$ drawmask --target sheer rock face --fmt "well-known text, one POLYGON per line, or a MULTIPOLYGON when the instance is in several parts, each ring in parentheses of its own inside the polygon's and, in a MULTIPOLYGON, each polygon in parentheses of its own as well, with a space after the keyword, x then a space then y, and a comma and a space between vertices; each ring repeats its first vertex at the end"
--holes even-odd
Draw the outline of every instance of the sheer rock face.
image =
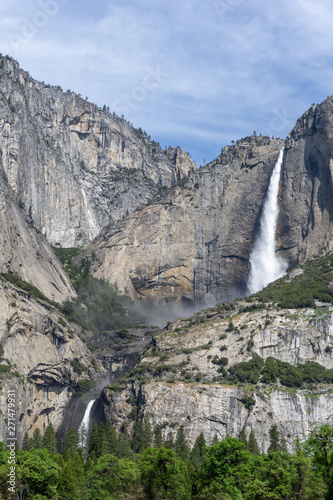
POLYGON ((245 387, 214 382, 220 378, 220 365, 212 361, 222 357, 227 358, 227 368, 240 362, 251 360, 254 354, 266 359, 271 356, 294 365, 313 360, 330 369, 332 365, 333 323, 333 307, 327 315, 312 309, 282 311, 271 309, 248 313, 234 311, 232 331, 226 313, 204 311, 191 318, 180 319, 154 338, 154 344, 142 357, 135 371, 148 381, 143 384, 133 383, 117 393, 105 388, 102 399, 105 416, 111 419, 118 430, 125 422, 131 429, 133 402, 154 426, 161 425, 165 437, 171 432, 176 435, 178 426, 183 424, 192 445, 202 431, 207 442, 211 443, 215 434, 221 439, 227 435, 238 437, 243 428, 247 435, 253 430, 261 450, 266 452, 269 446, 269 429, 274 423, 278 426, 281 436, 285 438, 290 450, 295 439, 305 440, 315 425, 333 424, 333 396, 330 386, 320 385, 313 389, 289 389, 278 384, 250 386, 245 387), (247 407, 246 402, 253 397, 253 406, 247 407), (151 374, 158 372, 157 382, 151 374), (192 382, 197 378, 201 380, 197 383, 192 382))
POLYGON ((48 423, 52 422, 56 429, 61 425, 65 409, 73 394, 77 380, 84 378, 97 379, 97 374, 91 364, 92 357, 90 352, 78 336, 78 332, 57 311, 41 302, 33 299, 30 295, 4 281, 0 281, 0 327, 1 365, 9 365, 15 374, 7 376, 1 383, 0 406, 2 410, 0 417, 0 440, 4 441, 6 437, 6 427, 4 420, 8 417, 5 411, 7 407, 6 401, 8 390, 16 390, 16 400, 17 434, 21 441, 26 430, 32 435, 33 431, 38 427, 43 433, 48 423), (83 371, 80 376, 74 371, 71 361, 81 367, 83 371))
POLYGON ((272 171, 283 143, 281 140, 273 141, 266 137, 248 137, 232 147, 226 147, 220 157, 210 164, 192 173, 157 202, 119 223, 107 226, 81 256, 79 260, 93 257, 92 270, 96 276, 117 283, 121 289, 127 289, 133 297, 142 297, 157 301, 186 300, 207 303, 230 299, 245 292, 248 273, 248 261, 259 222, 262 205, 272 171))
POLYGON ((128 401, 136 398, 141 401, 140 409, 153 426, 161 425, 164 439, 172 432, 175 440, 178 427, 184 425, 186 435, 191 446, 202 432, 208 445, 211 444, 215 435, 220 439, 230 436, 238 438, 243 428, 248 438, 252 429, 254 432, 261 452, 267 452, 270 444, 269 431, 272 425, 277 424, 281 437, 285 438, 289 450, 293 450, 293 443, 295 439, 305 440, 314 427, 329 423, 332 426, 333 395, 330 388, 310 392, 300 390, 292 392, 274 390, 254 396, 255 406, 249 412, 242 401, 248 396, 244 389, 216 384, 190 384, 182 382, 169 383, 161 381, 145 384, 144 386, 134 385, 120 393, 111 395, 105 389, 103 395, 104 410, 106 418, 110 418, 115 428, 119 431, 124 422, 130 421, 130 413, 134 409, 128 401))
POLYGON ((50 242, 67 247, 85 243, 95 237, 110 220, 117 220, 143 206, 160 190, 183 178, 195 166, 188 155, 178 148, 165 151, 130 126, 128 122, 101 110, 69 90, 65 94, 60 90, 32 79, 27 72, 22 71, 16 62, 7 58, 0 58, 0 147, 3 152, 3 165, 10 184, 31 215, 37 228, 45 234, 50 242))
POLYGON ((15 196, 8 184, 1 167, 1 153, 0 155, 0 272, 4 273, 11 272, 18 275, 25 281, 34 285, 50 299, 60 303, 75 296, 71 283, 60 262, 43 236, 34 227, 30 218, 19 207, 15 196))
POLYGON ((326 244, 331 251, 333 247, 332 230, 333 202, 333 190, 332 186, 333 174, 333 97, 329 97, 319 105, 311 107, 302 117, 298 119, 295 126, 286 139, 286 143, 280 193, 280 215, 278 229, 281 254, 291 262, 298 260, 303 261, 307 258, 314 255, 326 244))

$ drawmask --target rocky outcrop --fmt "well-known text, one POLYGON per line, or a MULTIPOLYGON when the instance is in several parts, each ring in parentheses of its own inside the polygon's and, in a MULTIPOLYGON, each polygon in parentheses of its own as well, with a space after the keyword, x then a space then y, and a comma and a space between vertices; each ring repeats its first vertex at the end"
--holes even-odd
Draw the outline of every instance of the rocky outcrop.
POLYGON ((80 257, 79 262, 88 257, 92 262, 92 270, 95 276, 117 283, 122 290, 126 288, 133 297, 141 297, 155 301, 215 302, 230 299, 245 292, 249 267, 248 259, 252 248, 260 218, 261 209, 271 174, 283 142, 279 140, 274 141, 266 137, 248 137, 234 146, 227 147, 216 161, 192 173, 182 182, 172 188, 171 192, 149 206, 118 223, 108 225, 80 257))
POLYGON ((1 152, 0 155, 0 269, 0 273, 13 273, 35 286, 48 298, 60 303, 75 296, 71 283, 60 262, 43 236, 33 225, 31 220, 19 206, 19 202, 9 186, 5 175, 1 167, 1 152))
POLYGON ((79 333, 58 311, 5 281, 0 281, 0 310, 1 382, 0 405, 1 409, 0 420, 0 440, 4 441, 6 437, 7 406, 6 401, 9 389, 16 392, 16 435, 21 442, 26 429, 31 434, 37 427, 43 432, 51 421, 56 429, 62 424, 65 409, 73 395, 78 380, 89 379, 96 380, 105 374, 101 366, 98 375, 92 363, 92 355, 79 337, 79 333))
POLYGON ((7 57, 0 57, 0 148, 3 154, 3 165, 10 184, 27 211, 32 217, 35 225, 53 244, 58 243, 65 247, 76 246, 93 239, 110 220, 118 220, 147 204, 157 193, 185 176, 195 166, 190 158, 179 148, 163 151, 157 143, 150 141, 141 129, 136 130, 126 121, 101 109, 70 91, 64 93, 59 87, 55 88, 32 79, 27 72, 20 69, 17 62, 7 57))
POLYGON ((239 300, 235 309, 209 309, 189 318, 182 318, 154 337, 152 344, 142 356, 140 363, 134 370, 130 378, 136 377, 137 382, 129 382, 124 386, 111 386, 103 391, 104 415, 112 420, 118 430, 125 422, 131 430, 133 407, 147 416, 152 424, 161 426, 166 437, 169 432, 176 433, 178 425, 184 424, 191 444, 202 431, 207 441, 211 443, 215 434, 222 438, 228 435, 238 437, 243 428, 248 436, 253 429, 262 450, 267 451, 269 444, 269 429, 275 423, 291 449, 294 439, 305 440, 313 426, 333 422, 333 397, 330 386, 324 384, 301 389, 285 387, 278 383, 268 385, 260 382, 256 385, 241 383, 237 385, 224 381, 218 360, 222 357, 225 366, 229 368, 243 361, 250 361, 256 354, 264 359, 271 357, 296 365, 314 361, 331 370, 333 364, 333 307, 322 309, 281 310, 273 307, 250 312, 241 312, 247 304, 239 300))
POLYGON ((146 384, 141 386, 137 384, 131 385, 120 393, 112 393, 106 388, 103 393, 104 417, 110 418, 117 431, 126 423, 131 431, 134 403, 139 402, 139 408, 143 415, 148 418, 153 427, 160 426, 165 440, 171 431, 175 439, 179 425, 183 425, 191 447, 202 432, 207 443, 211 445, 215 435, 221 440, 227 436, 238 437, 243 429, 248 437, 252 429, 254 433, 261 451, 266 453, 270 444, 269 431, 272 425, 277 424, 281 437, 285 439, 289 450, 293 450, 293 442, 297 439, 304 441, 315 426, 326 424, 333 425, 333 395, 329 387, 312 391, 304 391, 260 390, 250 393, 246 389, 218 384, 198 384, 180 382, 170 383, 160 381, 146 384), (250 409, 246 409, 246 399, 250 395, 255 399, 255 406, 250 409))
POLYGON ((286 142, 281 184, 280 216, 278 228, 280 253, 291 262, 301 261, 316 254, 322 248, 326 245, 331 250, 333 245, 332 241, 333 192, 332 183, 333 161, 333 98, 329 97, 319 105, 313 105, 297 122, 295 126, 288 136, 286 142))

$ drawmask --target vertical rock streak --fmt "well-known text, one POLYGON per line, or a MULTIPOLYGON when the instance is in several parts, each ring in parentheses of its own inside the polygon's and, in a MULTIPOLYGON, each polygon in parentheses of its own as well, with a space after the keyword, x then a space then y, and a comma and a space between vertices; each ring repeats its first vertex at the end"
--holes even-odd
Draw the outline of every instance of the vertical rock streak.
POLYGON ((251 267, 248 282, 248 290, 250 294, 255 293, 283 275, 287 269, 287 262, 281 258, 276 253, 276 242, 275 235, 279 211, 278 200, 278 194, 281 168, 283 160, 284 148, 282 148, 272 173, 265 199, 264 201, 262 214, 260 222, 260 231, 250 257, 250 263, 251 267))

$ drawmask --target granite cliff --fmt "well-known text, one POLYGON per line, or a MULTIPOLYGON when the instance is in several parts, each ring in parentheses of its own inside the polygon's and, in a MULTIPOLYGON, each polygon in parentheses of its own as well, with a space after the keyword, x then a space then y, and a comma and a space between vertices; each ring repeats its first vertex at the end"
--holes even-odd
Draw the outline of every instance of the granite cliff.
POLYGON ((166 194, 157 199, 149 206, 120 222, 108 225, 79 258, 80 263, 86 258, 92 259, 92 271, 95 276, 117 283, 121 289, 127 289, 132 296, 158 301, 182 300, 186 303, 190 302, 209 303, 230 299, 245 293, 249 266, 248 260, 259 223, 262 205, 271 174, 283 142, 265 137, 249 137, 240 141, 236 145, 225 148, 223 152, 214 162, 191 173, 181 182, 177 184, 166 194))
MULTIPOLYGON (((237 301, 234 306, 223 305, 174 322, 149 342, 154 332, 144 326, 129 332, 103 331, 96 355, 103 363, 95 362, 77 327, 72 325, 49 301, 62 302, 75 296, 71 283, 46 239, 58 246, 77 246, 93 240, 77 258, 78 265, 89 261, 93 276, 115 282, 135 299, 202 306, 246 295, 250 255, 258 230, 267 186, 281 147, 285 147, 279 194, 278 251, 292 267, 321 251, 333 251, 332 235, 333 99, 328 97, 321 105, 311 107, 298 121, 285 141, 253 135, 225 148, 217 159, 198 170, 180 147, 163 150, 142 131, 75 94, 34 80, 10 58, 0 57, 0 279, 1 409, 5 407, 7 390, 14 387, 18 396, 18 426, 20 438, 26 430, 43 429, 51 421, 57 428, 74 408, 82 417, 83 407, 72 398, 82 381, 126 377, 103 390, 97 410, 119 430, 125 423, 131 431, 134 414, 144 414, 167 435, 183 423, 192 444, 201 431, 210 443, 215 434, 238 436, 241 430, 254 431, 262 450, 267 450, 269 428, 275 422, 290 448, 295 438, 305 439, 314 424, 332 423, 333 407, 331 387, 325 379, 297 386, 297 375, 289 387, 274 375, 274 359, 294 367, 310 366, 315 370, 332 369, 333 336, 332 276, 325 276, 324 304, 317 307, 281 308, 272 300, 265 303, 237 301), (242 381, 229 378, 241 363, 270 363, 272 380, 242 381), (36 287, 23 290, 19 278, 36 287), (141 360, 133 367, 142 348, 141 360)), ((78 426, 79 417, 66 423, 78 426)))
POLYGON ((35 286, 47 297, 52 300, 60 303, 75 296, 71 283, 61 264, 43 235, 35 228, 30 217, 24 211, 22 205, 11 189, 2 168, 2 156, 0 151, 0 250, 0 273, 12 273, 35 286))
POLYGON ((283 171, 281 178, 280 201, 280 216, 278 228, 279 246, 282 255, 286 257, 290 262, 302 261, 314 255, 322 248, 327 245, 327 249, 332 249, 333 241, 332 237, 333 193, 332 188, 333 150, 333 97, 329 97, 319 105, 314 105, 298 119, 295 126, 286 139, 283 171))
POLYGON ((31 436, 34 429, 39 428, 42 433, 51 421, 56 429, 60 427, 63 421, 65 410, 73 395, 80 385, 79 380, 97 380, 105 375, 103 368, 99 366, 100 372, 96 372, 97 365, 92 362, 92 355, 81 339, 79 330, 68 322, 55 308, 44 301, 34 298, 32 294, 24 291, 2 278, 0 282, 0 336, 1 358, 0 365, 2 376, 0 398, 0 440, 6 441, 6 399, 8 390, 15 390, 17 402, 16 415, 17 434, 21 443, 26 429, 31 436))
POLYGON ((316 310, 308 308, 297 310, 272 307, 260 308, 238 300, 234 308, 209 309, 189 318, 183 318, 170 325, 160 334, 155 336, 151 344, 142 355, 140 363, 122 383, 104 388, 102 399, 105 417, 111 419, 118 430, 125 424, 131 430, 133 409, 150 419, 153 426, 160 426, 165 436, 170 432, 175 435, 180 424, 184 425, 191 445, 202 431, 207 442, 211 443, 216 433, 221 438, 228 436, 238 437, 243 429, 248 436, 253 429, 262 451, 267 451, 269 444, 269 430, 272 425, 277 425, 290 450, 295 439, 305 440, 313 426, 329 423, 333 424, 333 396, 330 383, 309 383, 304 389, 299 381, 289 381, 284 385, 273 380, 253 381, 254 365, 245 365, 256 360, 280 360, 294 366, 306 366, 310 362, 316 362, 328 369, 332 369, 333 323, 333 307, 316 310), (231 374, 233 367, 238 367, 239 382, 226 378, 227 369, 231 374))
POLYGON ((117 282, 121 288, 127 288, 134 297, 148 298, 153 301, 183 300, 208 304, 244 295, 249 271, 249 258, 258 230, 263 201, 273 167, 280 149, 285 145, 279 195, 280 212, 277 231, 277 252, 287 260, 290 267, 316 254, 323 246, 332 249, 332 221, 333 111, 333 98, 327 98, 322 104, 310 108, 298 121, 285 142, 255 135, 239 141, 233 146, 226 147, 220 156, 208 165, 193 172, 146 208, 117 224, 109 224, 84 252, 81 258, 90 258, 94 254, 93 271, 96 276, 117 282))
POLYGON ((194 166, 189 156, 178 147, 163 151, 158 144, 149 140, 145 132, 135 129, 125 120, 100 109, 70 90, 64 92, 60 89, 37 81, 19 67, 18 63, 9 57, 0 57, 0 147, 3 157, 3 166, 10 185, 33 220, 35 225, 53 244, 58 243, 65 247, 76 246, 87 242, 97 235, 110 220, 117 220, 143 206, 158 193, 184 177, 194 166))

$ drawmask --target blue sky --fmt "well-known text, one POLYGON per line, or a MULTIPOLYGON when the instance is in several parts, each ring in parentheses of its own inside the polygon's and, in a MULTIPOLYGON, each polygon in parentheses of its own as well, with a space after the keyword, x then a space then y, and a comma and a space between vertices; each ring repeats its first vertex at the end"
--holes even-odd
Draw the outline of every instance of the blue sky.
POLYGON ((189 152, 198 165, 212 160, 220 153, 221 147, 254 132, 285 138, 297 119, 312 103, 320 102, 333 92, 333 3, 329 0, 278 0, 205 0, 119 0, 94 2, 86 0, 0 0, 0 52, 13 56, 34 78, 75 91, 100 106, 106 105, 160 142, 162 146, 178 145, 189 152))

